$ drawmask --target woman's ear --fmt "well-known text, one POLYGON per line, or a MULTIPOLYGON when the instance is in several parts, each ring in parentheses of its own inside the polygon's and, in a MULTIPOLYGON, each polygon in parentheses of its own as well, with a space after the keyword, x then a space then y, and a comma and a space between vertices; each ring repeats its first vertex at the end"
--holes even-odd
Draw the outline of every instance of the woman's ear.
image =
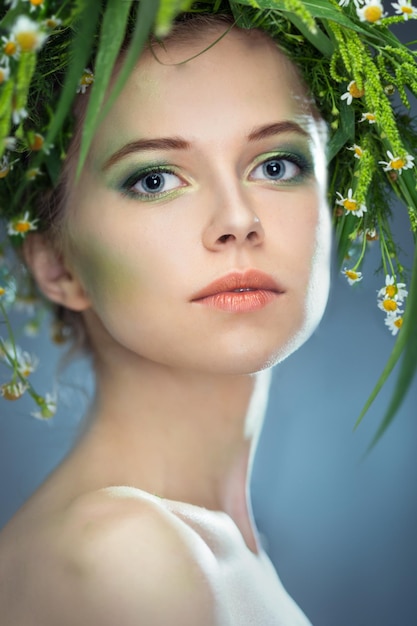
POLYGON ((34 233, 27 236, 23 244, 23 253, 25 261, 39 288, 46 297, 53 302, 75 311, 82 311, 90 307, 91 303, 85 290, 78 279, 66 266, 62 257, 45 235, 38 233, 34 233))

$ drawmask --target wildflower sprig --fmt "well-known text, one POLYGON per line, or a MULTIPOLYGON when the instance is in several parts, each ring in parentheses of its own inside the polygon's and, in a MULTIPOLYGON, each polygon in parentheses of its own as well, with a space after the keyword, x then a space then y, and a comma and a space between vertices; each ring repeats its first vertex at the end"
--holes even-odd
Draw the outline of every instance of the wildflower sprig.
POLYGON ((39 361, 37 357, 22 350, 16 343, 13 331, 11 326, 6 308, 1 299, 5 295, 6 291, 4 288, 0 288, 0 315, 8 333, 7 341, 0 337, 0 361, 8 370, 11 373, 8 381, 0 385, 0 396, 7 400, 12 401, 18 400, 26 393, 31 396, 39 410, 31 414, 39 418, 49 419, 56 413, 56 396, 49 394, 42 396, 35 390, 29 379, 30 375, 35 371, 38 365, 39 361))

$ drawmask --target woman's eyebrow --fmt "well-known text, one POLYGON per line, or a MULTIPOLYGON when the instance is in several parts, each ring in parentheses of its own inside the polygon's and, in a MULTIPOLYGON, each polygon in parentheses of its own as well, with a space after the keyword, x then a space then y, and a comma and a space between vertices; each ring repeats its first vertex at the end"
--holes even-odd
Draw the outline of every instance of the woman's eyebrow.
POLYGON ((164 138, 141 139, 130 142, 126 144, 109 157, 103 164, 102 169, 104 171, 129 154, 140 151, 163 150, 186 150, 190 148, 190 143, 181 138, 175 137, 162 137, 164 138))
POLYGON ((258 141, 278 134, 290 132, 297 133, 307 137, 309 136, 309 133, 303 129, 300 125, 293 121, 289 120, 285 120, 277 122, 266 124, 254 129, 249 133, 248 138, 249 141, 258 141))
MULTIPOLYGON (((141 151, 164 150, 186 150, 190 148, 191 144, 183 138, 177 137, 161 137, 163 138, 141 139, 127 143, 108 158, 103 164, 102 169, 104 171, 126 156, 132 153, 141 151)), ((257 141, 279 134, 289 132, 294 132, 308 137, 308 133, 298 124, 290 120, 266 124, 252 130, 248 135, 248 141, 257 141)))

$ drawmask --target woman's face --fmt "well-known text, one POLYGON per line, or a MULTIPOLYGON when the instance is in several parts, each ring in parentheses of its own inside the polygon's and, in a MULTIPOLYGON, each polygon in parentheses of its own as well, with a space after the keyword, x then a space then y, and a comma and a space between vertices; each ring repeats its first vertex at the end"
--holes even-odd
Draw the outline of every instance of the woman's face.
POLYGON ((217 44, 188 63, 176 64, 203 49, 222 32, 202 35, 198 42, 168 44, 166 51, 156 48, 160 63, 148 52, 144 55, 96 135, 86 167, 70 199, 66 226, 67 262, 87 292, 90 304, 87 314, 90 329, 100 329, 100 338, 139 357, 173 367, 239 374, 257 371, 283 359, 311 334, 322 315, 327 298, 329 274, 330 221, 325 199, 324 149, 298 80, 287 62, 265 36, 232 31, 217 44), (237 273, 232 282, 207 288, 214 280, 237 273), (203 298, 220 290, 224 295, 203 298), (246 291, 226 293, 237 287, 246 291), (258 271, 269 276, 265 283, 258 271))

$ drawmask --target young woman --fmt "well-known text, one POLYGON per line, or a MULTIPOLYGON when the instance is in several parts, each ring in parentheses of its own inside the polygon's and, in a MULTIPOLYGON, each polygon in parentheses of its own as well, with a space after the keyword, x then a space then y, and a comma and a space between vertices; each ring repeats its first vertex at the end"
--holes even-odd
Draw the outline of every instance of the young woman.
POLYGON ((98 380, 88 429, 73 451, 0 534, 0 602, 3 626, 107 625, 296 626, 310 623, 286 593, 260 544, 251 512, 248 489, 252 458, 261 426, 268 389, 269 368, 298 348, 313 333, 326 304, 329 281, 330 217, 325 197, 324 130, 295 68, 268 37, 259 31, 244 31, 220 20, 209 19, 179 26, 168 39, 145 50, 119 96, 95 134, 88 157, 78 182, 74 175, 84 107, 81 100, 76 137, 65 168, 65 194, 60 213, 48 234, 32 234, 25 240, 24 257, 41 291, 50 301, 82 316, 98 380))

